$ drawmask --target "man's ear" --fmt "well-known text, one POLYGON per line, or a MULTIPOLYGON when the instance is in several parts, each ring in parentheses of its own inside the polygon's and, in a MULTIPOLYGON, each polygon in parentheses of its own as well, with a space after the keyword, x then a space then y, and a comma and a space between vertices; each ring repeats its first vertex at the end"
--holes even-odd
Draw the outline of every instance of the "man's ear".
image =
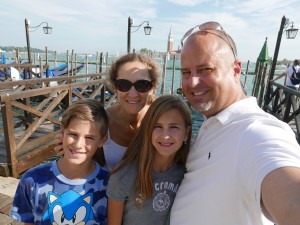
POLYGON ((108 139, 108 135, 106 134, 101 140, 98 146, 98 147, 102 147, 108 139))
POLYGON ((237 76, 239 78, 242 71, 242 64, 240 60, 236 60, 234 63, 234 72, 235 76, 237 76))

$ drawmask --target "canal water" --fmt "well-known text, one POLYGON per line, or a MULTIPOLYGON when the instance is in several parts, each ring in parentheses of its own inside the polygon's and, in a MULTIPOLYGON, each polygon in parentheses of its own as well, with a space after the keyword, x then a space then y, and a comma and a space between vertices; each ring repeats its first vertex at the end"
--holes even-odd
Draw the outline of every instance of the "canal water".
MULTIPOLYGON (((173 59, 167 60, 166 71, 164 86, 164 94, 176 93, 177 89, 181 87, 181 74, 179 69, 180 67, 180 59, 175 59, 175 70, 173 70, 173 59), (172 88, 172 79, 173 81, 173 91, 172 88)), ((96 54, 92 54, 88 55, 84 54, 76 54, 76 58, 77 64, 89 62, 85 66, 78 74, 96 73, 96 69, 100 67, 97 67, 95 62, 99 62, 99 58, 96 60, 96 54)), ((255 63, 250 62, 249 64, 248 71, 249 75, 247 75, 246 83, 245 82, 245 74, 246 70, 247 62, 242 63, 243 70, 242 68, 241 83, 246 85, 244 88, 248 95, 251 95, 253 86, 254 78, 253 73, 255 69, 255 63)), ((199 114, 191 109, 192 118, 193 124, 193 138, 203 122, 203 117, 199 114)), ((50 67, 54 67, 61 64, 66 62, 66 54, 57 54, 57 62, 55 63, 54 54, 48 54, 48 58, 50 67)), ((114 55, 106 55, 109 56, 105 58, 103 67, 102 72, 106 71, 111 62, 118 57, 114 55)), ((163 74, 164 61, 162 58, 156 57, 155 60, 159 67, 163 74)), ((7 63, 13 62, 14 57, 14 53, 5 53, 7 58, 7 63)), ((157 94, 158 96, 162 94, 162 75, 159 80, 159 87, 157 90, 157 94)), ((35 56, 37 60, 40 55, 43 60, 46 59, 45 54, 40 53, 40 54, 35 56)), ((27 57, 26 53, 21 53, 20 56, 26 59, 27 57)), ((2 117, 1 115, 0 126, 2 128, 2 117)), ((275 71, 276 75, 282 71, 275 71)), ((71 57, 69 60, 71 61, 71 57)))

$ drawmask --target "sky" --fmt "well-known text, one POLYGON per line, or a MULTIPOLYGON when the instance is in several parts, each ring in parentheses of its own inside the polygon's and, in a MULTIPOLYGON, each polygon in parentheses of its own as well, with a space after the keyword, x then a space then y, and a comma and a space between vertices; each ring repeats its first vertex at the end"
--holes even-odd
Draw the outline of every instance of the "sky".
MULTIPOLYGON (((64 53, 68 50, 80 54, 93 54, 102 52, 114 55, 124 54, 127 50, 127 41, 128 17, 134 18, 134 26, 143 25, 135 32, 131 33, 131 47, 137 49, 145 48, 161 52, 166 51, 168 38, 171 27, 174 41, 174 49, 178 49, 181 38, 188 29, 208 21, 218 21, 229 35, 235 40, 238 51, 238 57, 244 62, 249 60, 255 62, 266 39, 268 43, 269 56, 273 57, 281 21, 283 16, 289 18, 296 28, 300 28, 300 0, 87 0, 83 1, 75 0, 30 0, 30 2, 22 0, 1 0, 0 9, 0 46, 13 46, 26 47, 25 18, 29 19, 31 27, 37 26, 43 22, 47 22, 53 29, 52 34, 45 35, 42 28, 45 23, 40 26, 36 31, 29 33, 31 47, 43 49, 47 46, 49 50, 64 53), (143 28, 146 24, 146 20, 152 28, 151 35, 145 35, 143 28)), ((300 31, 295 39, 286 39, 285 32, 282 36, 278 60, 286 59, 293 60, 300 57, 300 31)))

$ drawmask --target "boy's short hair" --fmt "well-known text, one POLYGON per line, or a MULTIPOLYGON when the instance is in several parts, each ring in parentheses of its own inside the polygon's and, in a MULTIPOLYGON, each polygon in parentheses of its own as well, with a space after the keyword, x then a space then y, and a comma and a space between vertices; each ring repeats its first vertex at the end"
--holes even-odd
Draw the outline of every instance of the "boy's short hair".
POLYGON ((101 138, 105 136, 107 134, 108 130, 108 117, 106 112, 103 106, 98 100, 92 99, 81 99, 74 102, 68 107, 63 116, 61 122, 61 127, 63 128, 67 128, 71 120, 75 118, 88 121, 95 122, 99 127, 101 138))

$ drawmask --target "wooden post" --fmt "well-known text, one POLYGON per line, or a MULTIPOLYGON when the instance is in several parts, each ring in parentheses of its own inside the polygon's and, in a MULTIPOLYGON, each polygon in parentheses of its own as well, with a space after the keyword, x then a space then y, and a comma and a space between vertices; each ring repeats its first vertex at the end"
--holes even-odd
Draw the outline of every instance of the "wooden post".
POLYGON ((102 73, 103 59, 103 52, 101 52, 100 55, 100 59, 99 66, 100 64, 99 69, 99 73, 102 73))
MULTIPOLYGON (((40 72, 40 78, 42 78, 43 80, 44 76, 44 72, 42 71, 44 71, 42 58, 43 57, 39 56, 39 61, 40 69, 39 74, 40 72)), ((49 78, 48 70, 46 66, 46 77, 49 78)), ((45 87, 45 83, 43 82, 42 81, 41 88, 44 88, 45 87)))
POLYGON ((105 67, 106 65, 105 69, 106 67, 105 71, 107 71, 108 67, 108 52, 106 52, 105 61, 105 67))
POLYGON ((98 50, 96 53, 96 60, 95 58, 96 66, 96 71, 95 69, 96 72, 95 73, 99 72, 98 71, 98 50))
POLYGON ((248 73, 249 64, 250 60, 248 60, 246 68, 244 81, 243 86, 246 87, 246 84, 248 73))
MULTIPOLYGON (((255 93, 257 80, 259 75, 259 71, 257 71, 254 75, 255 77, 254 78, 252 90, 251 96, 254 96, 255 93)), ((257 64, 257 68, 259 68, 260 64, 261 63, 257 62, 258 66, 257 64)))
MULTIPOLYGON (((49 48, 45 47, 45 51, 46 55, 45 54, 46 60, 46 67, 45 65, 46 73, 46 77, 49 78, 49 71, 50 67, 49 69, 48 56, 48 49, 49 48)), ((42 73, 43 71, 41 67, 42 73)), ((40 64, 41 66, 41 61, 40 64)), ((41 57, 40 58, 41 60, 41 57)))
POLYGON ((54 54, 54 58, 55 58, 54 62, 54 66, 57 67, 57 51, 55 51, 54 54))
POLYGON ((176 54, 174 54, 173 56, 173 60, 172 75, 172 79, 171 90, 171 94, 174 94, 174 82, 175 72, 175 68, 176 54))
MULTIPOLYGON (((105 91, 106 89, 104 84, 100 91, 101 97, 101 101, 103 104, 104 106, 105 102, 105 91)), ((100 54, 100 60, 99 65, 100 63, 99 69, 99 73, 101 74, 103 70, 102 71, 103 61, 103 56, 104 58, 103 53, 102 51, 100 54)), ((98 77, 101 79, 102 77, 103 76, 98 77)))
POLYGON ((67 75, 69 78, 69 71, 70 67, 69 62, 69 50, 67 50, 67 56, 66 54, 67 60, 67 75))
POLYGON ((39 69, 40 78, 44 78, 43 67, 42 59, 40 55, 39 58, 39 63, 40 71, 39 69))
POLYGON ((48 66, 48 49, 46 45, 45 47, 45 53, 46 63, 48 66))
POLYGON ((17 48, 16 51, 16 63, 19 64, 20 62, 19 54, 19 50, 17 48))
POLYGON ((74 69, 74 49, 72 49, 71 54, 71 76, 75 75, 74 74, 73 67, 74 69))
POLYGON ((161 95, 164 95, 165 89, 164 91, 165 85, 166 70, 167 62, 167 53, 164 57, 164 61, 163 72, 162 76, 161 91, 161 95))
POLYGON ((74 64, 75 68, 77 68, 77 54, 75 52, 75 59, 74 57, 75 62, 75 66, 74 64))
POLYGON ((33 56, 34 61, 33 64, 36 65, 36 53, 34 51, 33 56))
POLYGON ((257 74, 255 81, 256 79, 256 82, 254 86, 255 86, 255 90, 253 96, 258 97, 258 96, 260 85, 262 75, 263 67, 263 63, 260 63, 258 75, 257 74))
POLYGON ((86 54, 86 61, 85 59, 86 63, 86 74, 88 74, 88 54, 86 54))
MULTIPOLYGON (((77 53, 75 53, 74 56, 74 67, 77 68, 77 53)), ((77 79, 75 79, 75 82, 77 82, 77 79)))
POLYGON ((269 67, 265 64, 264 63, 263 73, 261 85, 259 97, 258 104, 261 108, 262 106, 263 100, 264 90, 265 92, 266 79, 267 67, 269 67))
POLYGON ((1 95, 1 108, 3 123, 4 134, 6 149, 7 164, 9 165, 9 169, 12 176, 17 178, 19 175, 17 171, 17 157, 16 155, 17 151, 16 147, 17 148, 14 129, 13 115, 11 101, 10 97, 8 93, 6 93, 1 95))

